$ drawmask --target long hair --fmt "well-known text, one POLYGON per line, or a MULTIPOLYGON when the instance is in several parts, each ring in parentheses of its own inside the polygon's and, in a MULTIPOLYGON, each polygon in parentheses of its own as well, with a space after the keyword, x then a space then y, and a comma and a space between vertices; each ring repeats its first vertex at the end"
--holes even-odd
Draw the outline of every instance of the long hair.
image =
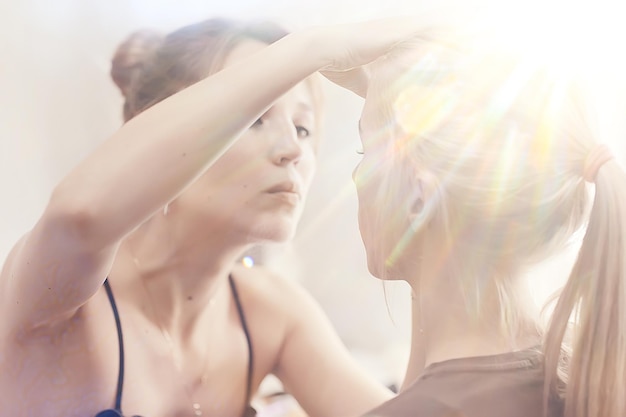
MULTIPOLYGON (((488 288, 500 296, 501 324, 513 334, 528 323, 529 314, 516 293, 519 277, 526 268, 546 259, 570 243, 578 232, 586 230, 577 260, 558 301, 545 336, 546 403, 556 395, 565 398, 565 417, 620 417, 626 415, 626 401, 623 395, 626 379, 626 175, 614 160, 599 168, 591 210, 590 197, 582 172, 586 157, 598 143, 584 111, 584 98, 577 87, 555 77, 545 68, 521 61, 499 49, 463 49, 463 44, 437 40, 436 34, 426 34, 405 47, 403 72, 375 79, 371 87, 387 95, 389 124, 402 133, 389 146, 389 155, 397 169, 389 170, 388 184, 408 184, 406 166, 428 170, 437 180, 441 192, 425 209, 438 214, 437 222, 449 245, 444 262, 459 276, 475 278, 458 282, 470 310, 480 312, 481 296, 488 288)), ((397 187, 381 187, 381 192, 397 193, 397 187)), ((413 224, 417 232, 427 224, 413 224)))

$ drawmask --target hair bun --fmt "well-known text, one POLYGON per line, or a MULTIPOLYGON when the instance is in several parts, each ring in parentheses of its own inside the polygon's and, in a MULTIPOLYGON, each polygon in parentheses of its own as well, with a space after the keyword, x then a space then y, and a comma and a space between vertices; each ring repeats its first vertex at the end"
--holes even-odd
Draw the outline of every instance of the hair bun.
POLYGON ((146 59, 156 51, 161 44, 164 37, 161 33, 153 30, 139 30, 129 35, 117 48, 113 56, 110 74, 114 82, 119 88, 125 97, 131 84, 136 75, 140 72, 146 59))

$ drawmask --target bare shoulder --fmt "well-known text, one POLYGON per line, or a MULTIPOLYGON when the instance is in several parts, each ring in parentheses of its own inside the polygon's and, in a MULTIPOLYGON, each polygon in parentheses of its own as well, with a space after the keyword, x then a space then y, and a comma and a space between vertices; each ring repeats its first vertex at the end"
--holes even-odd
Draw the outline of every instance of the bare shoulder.
POLYGON ((295 332, 302 334, 306 333, 333 332, 332 326, 326 314, 317 301, 309 292, 296 278, 283 275, 263 267, 246 268, 238 267, 233 272, 238 289, 241 288, 241 296, 245 311, 251 310, 257 315, 256 319, 259 326, 281 327, 284 334, 280 337, 287 337, 295 332))
POLYGON ((13 247, 2 264, 0 266, 0 311, 5 319, 1 321, 2 330, 7 330, 7 329, 11 323, 11 308, 14 304, 11 298, 10 287, 12 282, 11 281, 15 279, 12 269, 14 260, 24 243, 26 236, 23 236, 13 247))
POLYGON ((268 340, 274 340, 273 350, 267 356, 272 355, 271 372, 279 378, 287 392, 291 393, 310 416, 339 416, 360 415, 389 398, 388 391, 360 367, 343 344, 329 319, 314 298, 294 277, 282 276, 262 268, 253 268, 232 274, 245 290, 256 297, 255 302, 264 307, 257 309, 264 318, 253 317, 257 326, 250 326, 257 340, 266 345, 268 340))
POLYGON ((233 275, 238 288, 249 297, 251 301, 282 315, 288 311, 292 316, 294 311, 293 307, 296 306, 306 307, 315 303, 313 298, 302 284, 292 277, 289 277, 261 266, 256 266, 252 268, 246 268, 238 265, 233 271, 233 275))
POLYGON ((275 373, 281 364, 286 343, 295 330, 305 327, 321 313, 315 311, 315 304, 312 298, 302 286, 293 278, 287 277, 262 267, 245 268, 237 265, 232 274, 254 345, 257 373, 263 375, 270 373, 275 373))

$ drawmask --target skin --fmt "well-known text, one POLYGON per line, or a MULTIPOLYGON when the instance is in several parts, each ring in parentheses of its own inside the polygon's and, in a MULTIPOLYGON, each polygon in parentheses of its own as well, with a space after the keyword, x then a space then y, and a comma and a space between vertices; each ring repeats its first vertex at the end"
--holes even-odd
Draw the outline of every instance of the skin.
POLYGON ((283 55, 275 49, 301 50, 287 41, 273 49, 254 41, 243 41, 228 57, 226 68, 236 67, 180 94, 188 109, 203 108, 207 121, 187 110, 176 127, 158 122, 176 109, 177 101, 168 100, 135 119, 73 171, 55 190, 48 208, 36 226, 16 245, 2 271, 2 323, 0 330, 0 407, 6 415, 86 417, 113 406, 119 360, 116 328, 102 282, 107 275, 113 287, 123 326, 126 367, 122 408, 126 414, 159 417, 192 415, 192 402, 200 403, 204 416, 239 416, 243 411, 248 356, 246 342, 226 279, 231 271, 238 287, 254 345, 253 390, 268 373, 275 373, 310 416, 344 416, 360 414, 389 398, 391 394, 368 376, 354 362, 313 299, 295 283, 259 268, 232 267, 239 256, 254 243, 285 240, 293 235, 314 172, 315 158, 315 112, 307 84, 293 82, 320 64, 293 70, 294 76, 283 80, 285 92, 268 109, 259 104, 272 95, 258 82, 276 70, 271 59, 283 55), (191 182, 190 166, 200 169, 200 156, 216 154, 218 138, 201 143, 190 132, 196 129, 217 137, 240 136, 220 122, 233 114, 228 108, 239 108, 242 114, 262 114, 250 129, 238 128, 243 134, 213 165, 191 182), (219 103, 206 103, 196 91, 233 84, 236 80, 240 89, 219 103), (252 65, 259 77, 247 84, 244 76, 252 65), (182 188, 164 214, 162 206, 178 188, 182 188), (142 140, 144 135, 163 142, 159 147, 142 140), (143 190, 141 200, 135 194, 137 189, 143 190), (261 49, 270 51, 255 59, 261 49))
MULTIPOLYGON (((353 174, 359 202, 359 227, 366 251, 369 270, 375 276, 382 279, 402 279, 410 285, 412 292, 412 336, 410 356, 403 388, 409 385, 431 364, 451 359, 501 354, 535 346, 540 342, 536 331, 531 325, 516 337, 509 336, 502 328, 499 321, 500 308, 495 288, 485 289, 481 303, 481 317, 479 321, 467 310, 461 289, 458 284, 459 280, 476 280, 476 276, 457 277, 448 259, 449 246, 445 240, 445 232, 433 218, 435 214, 431 211, 427 213, 427 225, 416 231, 411 231, 412 222, 435 198, 439 183, 426 167, 401 167, 399 162, 389 163, 389 151, 397 139, 406 137, 399 126, 390 126, 387 105, 394 93, 389 89, 370 88, 361 115, 360 128, 363 156, 353 174), (392 256, 397 243, 406 236, 408 230, 409 237, 402 250, 392 256), (392 172, 403 168, 402 175, 392 172), (381 200, 381 194, 386 196, 386 200, 381 200)), ((403 62, 387 62, 374 69, 383 86, 390 85, 403 71, 403 62)), ((519 286, 520 297, 531 300, 526 288, 519 286)))

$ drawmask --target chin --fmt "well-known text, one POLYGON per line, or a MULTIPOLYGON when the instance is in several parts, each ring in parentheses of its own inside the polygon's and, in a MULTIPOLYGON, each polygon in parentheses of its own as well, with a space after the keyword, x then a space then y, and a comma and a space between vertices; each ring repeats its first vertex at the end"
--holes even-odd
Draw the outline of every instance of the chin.
POLYGON ((256 241, 260 241, 278 243, 282 243, 291 240, 295 235, 295 228, 291 225, 287 225, 283 224, 279 225, 273 224, 274 225, 266 224, 257 228, 251 232, 251 237, 256 241))
POLYGON ((370 274, 376 278, 383 280, 385 279, 380 267, 380 263, 368 255, 367 258, 367 266, 370 274))
POLYGON ((385 261, 389 257, 383 257, 378 254, 371 254, 367 253, 367 266, 370 274, 376 278, 385 281, 401 280, 402 275, 397 267, 387 265, 385 261))

